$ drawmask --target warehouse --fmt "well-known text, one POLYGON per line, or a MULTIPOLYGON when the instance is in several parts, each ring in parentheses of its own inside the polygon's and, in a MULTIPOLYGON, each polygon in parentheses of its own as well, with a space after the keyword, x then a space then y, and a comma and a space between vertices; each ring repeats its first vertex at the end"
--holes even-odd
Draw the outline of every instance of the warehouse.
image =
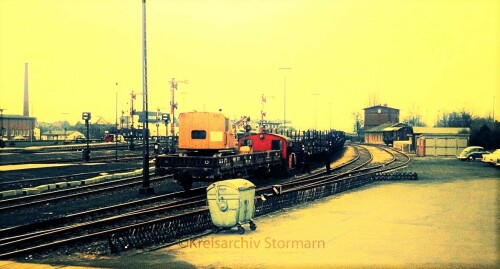
POLYGON ((468 146, 470 133, 470 128, 459 128, 417 127, 413 127, 414 137, 416 138, 417 156, 457 156, 462 150, 468 146))

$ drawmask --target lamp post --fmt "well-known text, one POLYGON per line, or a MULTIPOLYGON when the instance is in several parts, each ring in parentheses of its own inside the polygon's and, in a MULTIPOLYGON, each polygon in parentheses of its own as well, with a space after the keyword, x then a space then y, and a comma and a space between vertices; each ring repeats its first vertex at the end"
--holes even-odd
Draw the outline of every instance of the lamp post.
MULTIPOLYGON (((286 72, 284 75, 284 95, 283 93, 284 99, 284 110, 283 115, 284 113, 283 120, 283 134, 285 133, 286 125, 286 72)), ((290 70, 292 68, 290 67, 280 67, 279 70, 284 71, 290 70)))
POLYGON ((332 129, 331 125, 332 113, 332 108, 333 102, 329 102, 328 104, 329 106, 329 127, 330 131, 332 129))

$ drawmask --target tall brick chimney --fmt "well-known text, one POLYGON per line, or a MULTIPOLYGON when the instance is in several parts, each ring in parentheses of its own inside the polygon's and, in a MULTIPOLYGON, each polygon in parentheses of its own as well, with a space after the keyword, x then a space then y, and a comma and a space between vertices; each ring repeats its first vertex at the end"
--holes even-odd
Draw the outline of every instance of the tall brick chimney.
POLYGON ((25 70, 24 89, 24 103, 23 116, 29 117, 29 104, 28 85, 28 63, 25 63, 25 70))

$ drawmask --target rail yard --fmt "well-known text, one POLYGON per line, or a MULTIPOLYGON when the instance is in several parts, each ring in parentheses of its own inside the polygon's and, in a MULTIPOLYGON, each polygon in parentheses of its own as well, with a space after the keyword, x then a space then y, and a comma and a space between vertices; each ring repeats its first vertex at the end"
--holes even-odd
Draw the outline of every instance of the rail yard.
MULTIPOLYGON (((205 233, 211 229, 206 206, 205 187, 197 187, 188 192, 183 191, 173 183, 172 176, 152 176, 151 180, 157 190, 157 195, 146 198, 136 194, 141 182, 141 176, 127 176, 127 172, 117 171, 109 171, 115 175, 122 174, 119 178, 107 180, 97 184, 70 186, 33 195, 1 199, 0 210, 2 214, 1 233, 2 258, 21 257, 38 253, 42 255, 53 250, 67 252, 89 249, 89 243, 95 253, 108 254, 132 248, 145 248, 163 244, 172 244, 205 233), (143 236, 136 231, 144 231, 143 236), (130 235, 138 236, 135 240, 130 235)), ((351 145, 345 150, 351 152, 347 158, 343 150, 336 155, 336 164, 332 165, 330 175, 322 164, 312 165, 310 173, 296 175, 291 178, 264 178, 253 181, 258 185, 256 199, 256 216, 263 215, 280 209, 348 190, 375 181, 375 173, 394 170, 407 164, 411 158, 403 154, 389 149, 371 146, 351 145), (272 191, 279 184, 281 192, 272 191)), ((67 178, 82 177, 83 173, 66 175, 67 178)), ((40 169, 32 169, 31 173, 38 174, 40 169)), ((416 175, 407 175, 409 179, 416 179, 416 175)), ((20 184, 30 179, 22 179, 20 184)), ((94 173, 88 173, 90 178, 94 173)))
POLYGON ((447 1, 390 3, 386 1, 321 1, 313 3, 306 1, 241 1, 208 4, 197 1, 111 1, 98 4, 79 1, 0 1, 2 13, 2 70, 0 108, 0 269, 21 268, 361 268, 499 268, 499 206, 500 124, 495 116, 498 79, 493 70, 495 49, 494 5, 488 1, 471 1, 457 5, 447 1), (24 63, 24 91, 21 115, 20 110, 20 74, 19 64, 24 63), (148 34, 152 50, 148 55, 148 34))
MULTIPOLYGON (((88 256, 101 257, 115 257, 129 253, 147 253, 155 249, 174 247, 212 236, 217 231, 212 224, 207 206, 206 187, 209 182, 195 182, 192 189, 187 192, 175 182, 172 175, 156 176, 151 172, 151 183, 157 192, 149 197, 139 193, 138 188, 142 185, 140 173, 131 167, 142 165, 136 160, 128 160, 128 168, 106 170, 110 178, 95 184, 68 186, 35 194, 0 199, 1 216, 0 235, 1 259, 36 262, 53 261, 56 256, 64 260, 70 260, 69 264, 80 264, 74 257, 88 256)), ((276 177, 270 176, 252 179, 256 185, 255 212, 256 221, 270 215, 280 214, 285 209, 307 204, 326 197, 352 191, 377 182, 417 180, 419 176, 407 169, 411 159, 408 155, 385 146, 348 143, 330 159, 329 171, 323 162, 312 162, 310 171, 288 176, 276 177)), ((60 182, 65 178, 81 181, 105 175, 105 169, 85 173, 74 166, 62 166, 75 168, 80 172, 59 171, 60 175, 54 175, 54 180, 60 182)), ((31 174, 33 178, 18 179, 20 185, 28 183, 32 185, 47 184, 50 177, 35 177, 51 167, 31 169, 20 169, 25 177, 31 174)), ((4 179, 10 176, 14 179, 19 169, 1 175, 4 179)), ((99 167, 102 163, 97 162, 90 167, 99 167)), ((154 170, 153 155, 150 168, 154 170)), ((268 228, 259 226, 264 232, 268 228)), ((89 260, 81 263, 88 264, 89 260)))

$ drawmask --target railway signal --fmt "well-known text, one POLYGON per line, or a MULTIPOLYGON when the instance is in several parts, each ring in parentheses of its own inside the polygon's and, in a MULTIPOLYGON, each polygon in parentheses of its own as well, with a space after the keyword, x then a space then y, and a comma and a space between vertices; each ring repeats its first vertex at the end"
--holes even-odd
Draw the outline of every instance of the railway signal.
POLYGON ((86 162, 90 161, 90 157, 89 138, 89 122, 91 118, 91 113, 89 112, 83 112, 82 115, 82 120, 85 120, 86 130, 86 138, 87 142, 86 149, 82 151, 82 159, 85 163, 86 162))
POLYGON ((134 116, 135 112, 134 107, 134 100, 136 99, 136 95, 133 90, 130 95, 131 96, 130 107, 130 117, 131 121, 130 128, 130 143, 129 148, 132 152, 134 149, 134 134, 135 136, 134 127, 134 116))
MULTIPOLYGON (((166 131, 166 141, 165 152, 163 153, 167 154, 169 152, 168 147, 168 125, 170 121, 170 114, 162 114, 162 119, 165 123, 166 131)), ((172 148, 173 146, 173 138, 172 140, 172 148)))

